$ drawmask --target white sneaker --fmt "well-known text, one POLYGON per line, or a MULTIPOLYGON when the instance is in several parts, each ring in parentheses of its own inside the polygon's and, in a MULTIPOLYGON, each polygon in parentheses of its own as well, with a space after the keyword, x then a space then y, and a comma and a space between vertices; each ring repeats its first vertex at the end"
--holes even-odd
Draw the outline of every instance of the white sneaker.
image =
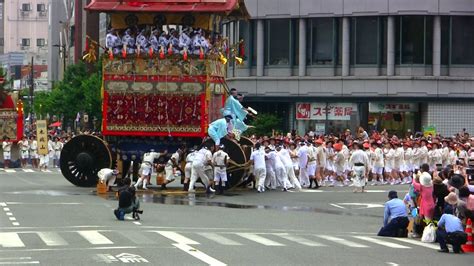
POLYGON ((345 185, 341 182, 336 182, 335 186, 338 187, 342 187, 345 185))
POLYGON ((189 189, 188 192, 190 193, 194 193, 195 191, 195 189, 189 189))
POLYGON ((211 187, 207 188, 209 189, 209 191, 214 193, 216 191, 211 187))

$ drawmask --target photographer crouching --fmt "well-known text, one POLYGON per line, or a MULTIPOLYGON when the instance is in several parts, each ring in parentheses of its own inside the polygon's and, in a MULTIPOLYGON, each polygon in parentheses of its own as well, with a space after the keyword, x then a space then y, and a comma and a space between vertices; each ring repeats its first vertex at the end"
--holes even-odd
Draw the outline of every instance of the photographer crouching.
POLYGON ((140 203, 136 195, 136 190, 134 186, 131 186, 131 179, 126 177, 123 181, 125 185, 118 190, 118 196, 119 200, 118 204, 118 208, 114 210, 115 217, 119 220, 124 220, 125 214, 132 213, 132 217, 136 220, 140 220, 139 214, 143 214, 143 210, 140 210, 140 203))

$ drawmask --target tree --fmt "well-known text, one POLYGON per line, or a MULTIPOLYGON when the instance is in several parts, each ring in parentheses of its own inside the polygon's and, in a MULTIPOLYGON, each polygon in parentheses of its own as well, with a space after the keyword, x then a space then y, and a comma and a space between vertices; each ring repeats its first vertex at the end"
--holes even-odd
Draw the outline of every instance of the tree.
POLYGON ((8 94, 7 86, 9 82, 8 81, 6 77, 6 74, 3 68, 0 67, 0 80, 1 78, 0 87, 0 105, 1 107, 8 94))
POLYGON ((247 134, 245 135, 250 135, 254 134, 258 136, 262 136, 266 135, 269 136, 272 134, 272 130, 280 128, 282 119, 280 118, 274 114, 264 113, 260 113, 250 124, 250 125, 255 127, 256 128, 251 128, 245 132, 247 134))
POLYGON ((60 115, 64 116, 64 121, 73 121, 79 111, 81 113, 86 112, 92 117, 101 118, 101 97, 100 93, 101 89, 101 69, 100 65, 94 67, 93 71, 89 72, 86 65, 83 62, 67 67, 63 80, 56 84, 52 91, 44 92, 39 92, 35 94, 35 110, 44 117, 47 113, 52 114, 60 115))

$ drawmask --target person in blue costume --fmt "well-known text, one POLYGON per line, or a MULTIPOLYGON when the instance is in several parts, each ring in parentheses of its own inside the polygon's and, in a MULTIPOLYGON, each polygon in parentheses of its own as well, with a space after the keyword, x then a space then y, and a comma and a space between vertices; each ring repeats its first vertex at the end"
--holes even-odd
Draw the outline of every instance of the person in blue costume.
POLYGON ((233 128, 234 130, 233 118, 232 114, 228 111, 224 111, 224 118, 219 119, 212 122, 209 126, 208 130, 208 134, 214 141, 216 146, 220 145, 220 142, 221 138, 225 137, 228 135, 233 138, 233 128))

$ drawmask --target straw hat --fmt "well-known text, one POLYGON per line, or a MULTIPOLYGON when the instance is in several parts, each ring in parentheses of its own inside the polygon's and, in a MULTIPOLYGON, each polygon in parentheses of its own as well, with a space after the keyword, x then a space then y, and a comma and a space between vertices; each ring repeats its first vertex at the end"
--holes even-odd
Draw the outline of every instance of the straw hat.
POLYGON ((457 195, 453 192, 450 192, 444 199, 447 203, 452 205, 457 204, 458 200, 458 199, 457 195))

